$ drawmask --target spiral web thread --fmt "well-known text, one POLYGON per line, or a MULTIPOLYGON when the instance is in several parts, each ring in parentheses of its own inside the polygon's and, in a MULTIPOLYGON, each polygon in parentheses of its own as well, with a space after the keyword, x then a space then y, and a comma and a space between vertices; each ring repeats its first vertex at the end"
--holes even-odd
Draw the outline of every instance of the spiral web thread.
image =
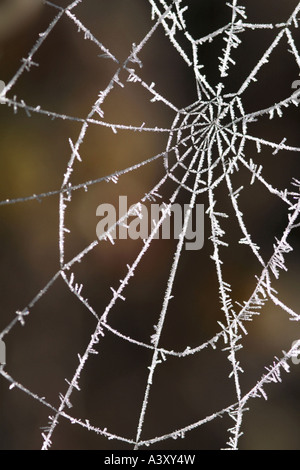
POLYGON ((290 320, 299 321, 300 314, 281 301, 272 284, 286 268, 285 256, 293 250, 289 242, 290 233, 299 227, 300 201, 299 197, 300 181, 293 179, 293 189, 280 190, 270 184, 263 174, 263 167, 256 165, 245 153, 245 146, 248 141, 256 143, 258 154, 265 147, 271 148, 278 155, 282 150, 297 153, 300 149, 289 145, 286 139, 278 143, 250 134, 251 123, 258 121, 262 117, 283 118, 286 107, 298 106, 300 92, 293 92, 283 100, 266 109, 260 109, 247 115, 243 106, 243 94, 259 77, 259 73, 268 63, 277 46, 284 44, 300 69, 300 57, 296 43, 298 31, 300 3, 281 24, 255 24, 248 22, 246 8, 234 0, 227 5, 232 15, 231 22, 204 37, 194 38, 187 29, 184 16, 189 4, 184 0, 148 0, 151 6, 153 26, 139 44, 134 44, 126 60, 122 64, 85 26, 76 15, 76 7, 85 0, 76 0, 64 8, 46 0, 45 5, 54 10, 54 19, 38 39, 16 73, 0 94, 2 104, 12 107, 15 112, 23 110, 30 116, 34 113, 42 114, 52 119, 72 120, 81 123, 81 130, 75 143, 70 139, 71 153, 61 188, 53 191, 17 199, 8 199, 0 202, 1 206, 48 198, 59 194, 59 245, 60 269, 36 295, 26 307, 17 311, 15 317, 0 334, 0 340, 12 333, 18 323, 25 325, 32 309, 58 279, 62 278, 70 291, 95 318, 96 325, 72 378, 67 380, 67 390, 60 394, 60 407, 56 407, 21 384, 2 367, 0 375, 9 382, 10 388, 16 387, 49 409, 52 413, 42 435, 42 449, 50 449, 60 420, 66 420, 87 430, 117 441, 123 441, 133 448, 138 449, 172 438, 185 437, 186 433, 228 414, 234 425, 229 429, 228 448, 237 450, 242 432, 243 415, 252 398, 266 397, 265 384, 281 382, 281 371, 289 371, 289 362, 300 353, 300 341, 296 341, 290 349, 277 358, 247 393, 241 393, 240 378, 243 371, 238 356, 248 322, 258 315, 268 301, 285 311, 290 320), (110 301, 102 314, 96 311, 83 295, 83 286, 76 283, 71 269, 105 240, 113 241, 112 234, 117 226, 110 227, 105 233, 70 260, 65 259, 65 235, 68 231, 65 224, 65 215, 72 201, 73 193, 104 181, 117 183, 121 176, 157 160, 164 161, 165 173, 157 184, 118 221, 117 225, 126 226, 127 219, 134 214, 142 218, 141 202, 158 200, 164 185, 171 178, 176 184, 176 188, 160 217, 133 263, 127 266, 128 270, 117 289, 113 289, 110 301), (79 34, 98 47, 100 56, 117 64, 117 69, 106 88, 102 89, 86 118, 65 115, 30 105, 12 94, 15 85, 24 72, 37 65, 34 57, 63 17, 76 25, 79 34), (201 192, 207 194, 209 205, 206 212, 210 221, 211 241, 213 249, 211 259, 215 266, 224 321, 219 323, 217 334, 201 345, 181 351, 166 350, 159 344, 170 301, 173 296, 173 287, 191 213, 201 192), (91 355, 97 354, 101 347, 101 340, 108 330, 125 341, 152 351, 152 357, 145 391, 135 438, 117 435, 69 413, 73 392, 80 393, 80 376, 91 355), (200 353, 208 347, 225 349, 232 371, 230 376, 234 383, 236 398, 229 406, 184 427, 148 440, 142 440, 143 427, 157 367, 171 356, 181 358, 200 353), (109 315, 115 304, 121 300, 125 301, 124 293, 139 264, 181 191, 188 191, 190 195, 189 206, 177 245, 160 313, 151 342, 147 344, 113 329, 109 323, 109 315), (131 132, 163 133, 168 136, 167 147, 159 154, 137 164, 103 177, 72 186, 71 177, 74 167, 85 158, 79 153, 89 126, 101 126, 111 129, 114 134, 121 130, 131 132), (179 109, 157 91, 154 83, 148 84, 139 75, 141 64, 139 54, 159 28, 163 28, 168 39, 194 74, 198 100, 184 109, 179 109), (252 184, 256 179, 273 196, 283 201, 287 210, 287 223, 281 237, 275 241, 273 255, 267 261, 262 257, 245 224, 238 199, 244 188, 234 188, 232 177, 240 167, 246 168, 250 175, 252 184), (247 245, 261 266, 255 288, 249 298, 241 304, 234 305, 230 284, 225 281, 223 273, 222 249, 228 245, 224 240, 225 232, 222 228, 222 220, 229 216, 219 211, 215 192, 218 185, 226 185, 241 233, 240 243, 247 245), (120 78, 125 71, 128 81, 146 89, 152 102, 159 101, 175 113, 172 128, 147 127, 146 123, 136 126, 106 122, 102 106, 114 88, 127 86, 120 78), (243 41, 243 32, 250 31, 255 34, 257 30, 271 30, 274 38, 250 74, 244 78, 240 87, 235 93, 226 94, 223 80, 235 66, 234 53, 243 41), (219 61, 219 84, 215 87, 210 84, 199 61, 201 46, 220 37, 224 38, 224 48, 219 61), (183 34, 190 47, 183 48, 178 35, 183 34), (176 155, 175 163, 170 164, 169 157, 172 153, 176 155), (175 175, 178 168, 184 170, 180 177, 175 175), (213 149, 217 149, 218 159, 214 158, 213 149), (223 169, 216 177, 216 167, 223 169))

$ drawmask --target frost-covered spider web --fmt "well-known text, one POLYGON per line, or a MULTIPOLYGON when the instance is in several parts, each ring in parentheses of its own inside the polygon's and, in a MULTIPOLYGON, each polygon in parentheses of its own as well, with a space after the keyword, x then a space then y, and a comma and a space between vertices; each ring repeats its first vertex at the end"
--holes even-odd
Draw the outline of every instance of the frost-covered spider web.
MULTIPOLYGON (((3 300, 0 337, 7 345, 7 363, 1 370, 1 386, 8 385, 10 392, 3 395, 5 430, 18 442, 7 446, 35 446, 41 433, 43 449, 73 447, 128 449, 161 448, 241 448, 252 445, 246 440, 252 408, 273 389, 268 384, 284 381, 291 366, 296 367, 300 344, 296 321, 300 320, 296 257, 300 207, 299 146, 295 129, 300 93, 291 87, 300 69, 298 38, 300 2, 268 2, 279 7, 280 20, 258 21, 251 6, 237 0, 216 5, 215 15, 222 24, 211 30, 200 17, 205 13, 199 2, 154 0, 126 3, 117 20, 127 13, 139 33, 124 57, 120 58, 106 42, 105 33, 119 34, 119 23, 108 28, 101 19, 107 9, 116 7, 103 1, 95 2, 79 0, 66 4, 44 0, 44 7, 51 18, 11 78, 2 77, 6 85, 0 96, 7 119, 34 128, 32 139, 41 139, 41 148, 48 152, 38 123, 46 119, 51 156, 56 161, 44 171, 43 189, 16 197, 4 183, 1 206, 6 242, 17 226, 9 211, 16 211, 16 219, 29 207, 21 223, 24 231, 13 239, 17 253, 22 243, 31 255, 42 260, 30 284, 16 273, 12 303, 3 300), (53 85, 59 95, 60 88, 37 74, 42 59, 46 58, 46 67, 55 68, 66 32, 76 36, 76 55, 59 59, 67 68, 89 66, 90 50, 104 71, 90 84, 78 83, 71 73, 68 104, 74 113, 60 109, 60 97, 44 98, 53 85), (133 216, 142 218, 141 204, 165 204, 158 223, 154 224, 145 240, 114 240, 112 235, 117 225, 125 229, 133 216), (97 204, 117 202, 119 194, 127 194, 131 208, 99 237, 95 238, 97 204), (205 204, 205 247, 196 253, 184 250, 187 227, 198 203, 205 204), (173 203, 188 204, 179 239, 167 241, 155 239, 173 203), (42 254, 53 246, 41 236, 46 233, 58 249, 59 266, 55 269, 54 252, 42 254), (177 97, 175 92, 180 73, 189 90, 177 97), (29 93, 29 80, 42 84, 36 95, 29 93), (56 31, 60 40, 44 51, 56 31), (146 31, 137 23, 148 14, 146 31), (92 99, 89 88, 96 91, 88 109, 81 104, 92 99), (180 65, 172 71, 169 53, 180 65), (152 50, 162 55, 157 68, 152 50), (26 440, 30 428, 33 445, 26 440), (83 98, 76 110, 76 96, 83 98), (156 47, 146 54, 154 41, 156 47)), ((19 161, 14 170, 18 175, 17 195, 36 164, 28 150, 17 149, 19 161)), ((3 271, 11 275, 3 248, 3 271)), ((28 127, 23 135, 4 138, 27 140, 28 127)))

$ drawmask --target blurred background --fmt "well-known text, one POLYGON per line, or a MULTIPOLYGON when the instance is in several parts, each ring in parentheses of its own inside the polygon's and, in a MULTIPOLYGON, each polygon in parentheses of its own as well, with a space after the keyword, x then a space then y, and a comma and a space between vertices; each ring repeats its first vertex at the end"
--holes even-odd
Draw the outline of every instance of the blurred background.
MULTIPOLYGON (((59 393, 65 392, 78 364, 77 353, 83 354, 96 325, 95 319, 70 292, 63 280, 59 278, 32 309, 24 327, 18 324, 4 339, 7 347, 7 371, 17 381, 55 406, 59 407, 59 393)), ((65 16, 58 23, 33 58, 38 65, 23 73, 7 96, 31 106, 79 118, 87 116, 100 91, 106 87, 118 66, 112 61, 98 57, 101 52, 65 16)), ((0 247, 1 259, 0 332, 15 317, 15 311, 24 309, 59 269, 58 231, 59 217, 59 197, 51 196, 38 201, 28 201, 0 207, 0 247)), ((24 197, 60 189, 70 156, 69 138, 76 143, 81 127, 80 123, 27 112, 0 105, 0 200, 24 197)), ((116 434, 134 439, 151 360, 151 353, 108 333, 99 345, 99 355, 90 358, 80 379, 81 392, 72 394, 70 414, 116 434)), ((157 368, 147 410, 142 440, 168 433, 204 418, 236 401, 227 355, 218 343, 218 350, 207 349, 191 357, 169 359, 157 368)), ((225 322, 220 308, 216 271, 211 257, 210 225, 205 218, 205 245, 199 252, 183 251, 173 291, 175 297, 168 310, 160 346, 182 352, 187 346, 194 347, 211 338, 219 331, 218 321, 225 322)), ((109 324, 123 334, 148 344, 158 319, 176 246, 175 240, 155 240, 144 257, 125 292, 126 302, 116 303, 109 316, 109 324)), ((253 400, 244 419, 241 449, 298 449, 300 439, 299 366, 293 365, 281 384, 266 387, 270 400, 253 400)), ((103 203, 118 204, 119 195, 127 195, 129 204, 137 201, 164 176, 163 160, 158 160, 120 177, 118 184, 103 182, 75 192, 66 212, 66 225, 71 231, 66 237, 66 260, 70 259, 96 238, 96 208, 103 203)), ((169 134, 120 131, 115 136, 111 130, 94 125, 89 127, 80 151, 82 163, 76 162, 71 181, 76 185, 124 169, 164 151, 169 134)), ((78 19, 121 61, 128 57, 133 43, 138 44, 152 27, 151 9, 147 0, 83 0, 74 11, 78 19)), ((57 14, 57 10, 38 0, 1 0, 0 5, 0 79, 8 84, 39 37, 57 14)), ((240 377, 243 394, 251 389, 272 362, 300 336, 299 325, 289 320, 288 315, 269 302, 260 316, 247 325, 249 334, 243 338, 239 358, 245 373, 240 377)), ((141 241, 120 240, 113 246, 103 242, 74 269, 75 281, 84 285, 82 293, 100 316, 111 298, 111 286, 116 288, 143 246, 141 241)), ((137 72, 148 85, 155 81, 157 91, 179 109, 187 107, 197 99, 193 73, 174 49, 160 26, 139 55, 144 66, 137 72)), ((0 449, 40 449, 42 427, 46 425, 51 411, 17 389, 9 391, 7 382, 0 376, 0 449)), ((248 228, 264 259, 271 257, 275 237, 279 238, 287 223, 287 207, 257 182, 250 186, 251 174, 241 167, 233 177, 234 188, 244 185, 239 201, 248 228)), ((241 235, 225 184, 216 189, 219 210, 230 216, 222 225, 229 247, 222 249, 225 280, 232 285, 234 301, 243 302, 253 291, 261 268, 246 246, 237 244, 241 235)), ((150 103, 151 96, 139 84, 127 83, 124 88, 115 88, 103 105, 106 122, 170 128, 176 112, 161 102, 150 103)), ((299 78, 299 71, 284 39, 273 53, 269 64, 265 66, 243 96, 245 110, 252 113, 290 96, 292 83, 299 78)), ((249 31, 242 34, 243 44, 233 53, 236 61, 224 83, 229 94, 239 88, 276 36, 273 30, 249 31)), ((246 145, 246 156, 264 167, 263 176, 278 189, 292 189, 292 178, 300 179, 299 155, 283 151, 276 155, 266 146, 259 155, 254 143, 246 145)), ((221 0, 188 0, 187 27, 195 38, 204 36, 228 23, 231 17, 230 8, 221 0)), ((186 434, 185 439, 162 441, 152 449, 217 449, 225 447, 232 421, 224 417, 186 434)), ((53 449, 131 449, 127 444, 108 440, 61 419, 53 437, 53 449)), ((279 143, 286 136, 290 145, 300 146, 298 108, 287 109, 283 118, 271 121, 264 117, 249 126, 249 134, 279 143)), ((286 257, 288 269, 274 284, 282 301, 299 312, 299 231, 295 230, 289 238, 295 251, 286 257)), ((244 2, 250 23, 286 22, 298 1, 250 0, 244 2)), ((200 48, 199 60, 212 87, 219 83, 218 58, 226 44, 222 37, 200 48)), ((176 186, 169 181, 162 192, 166 201, 176 186)), ((190 194, 181 191, 178 202, 188 203, 190 194)), ((65 7, 70 1, 55 0, 56 5, 65 7)), ((208 207, 207 195, 196 201, 208 207)), ((300 46, 299 35, 295 29, 294 40, 300 46)), ((185 38, 178 38, 186 48, 185 38)))

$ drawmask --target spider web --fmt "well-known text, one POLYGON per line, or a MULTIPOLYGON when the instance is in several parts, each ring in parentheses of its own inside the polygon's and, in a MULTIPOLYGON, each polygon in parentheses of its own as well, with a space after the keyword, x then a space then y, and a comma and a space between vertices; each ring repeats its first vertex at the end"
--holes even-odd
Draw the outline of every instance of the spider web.
MULTIPOLYGON (((294 162, 300 149, 294 142, 288 126, 284 129, 291 139, 270 131, 287 119, 290 126, 295 114, 286 119, 288 112, 298 108, 299 92, 286 87, 282 96, 264 106, 253 106, 251 90, 263 81, 265 70, 278 60, 277 51, 282 47, 298 73, 300 58, 297 44, 300 1, 293 9, 285 5, 286 16, 279 22, 252 23, 247 8, 234 0, 224 6, 229 17, 220 27, 204 35, 192 28, 188 16, 194 5, 183 0, 150 0, 151 26, 141 40, 134 42, 124 61, 116 56, 94 30, 85 26, 83 5, 88 2, 77 0, 65 6, 45 0, 45 6, 53 16, 16 72, 1 93, 1 102, 18 116, 23 110, 28 118, 48 119, 51 123, 66 122, 79 127, 68 139, 69 157, 60 188, 16 198, 2 197, 1 210, 33 203, 42 207, 48 200, 58 201, 58 235, 59 267, 24 307, 19 305, 14 316, 3 328, 0 336, 7 344, 20 324, 21 336, 41 312, 35 311, 60 280, 84 313, 85 343, 77 349, 78 333, 66 344, 75 348, 78 357, 68 363, 66 385, 51 392, 60 402, 52 401, 36 391, 50 387, 45 375, 31 386, 30 376, 16 367, 20 376, 15 376, 8 355, 7 364, 0 372, 4 383, 26 395, 47 414, 51 413, 42 430, 42 450, 61 445, 55 436, 66 423, 113 444, 113 448, 159 448, 179 440, 179 448, 184 448, 190 434, 197 435, 199 449, 203 447, 197 432, 217 422, 228 448, 237 450, 243 440, 243 425, 256 398, 267 398, 266 385, 280 382, 300 352, 300 346, 295 327, 300 315, 287 295, 281 294, 279 280, 287 273, 286 258, 298 246, 294 236, 299 226, 300 200, 296 166, 292 163, 291 177, 285 186, 280 158, 294 162), (110 63, 113 72, 84 117, 59 112, 45 106, 32 104, 13 92, 20 80, 39 66, 37 57, 63 21, 75 28, 82 42, 92 44, 98 61, 110 63), (154 181, 141 197, 145 185, 138 186, 130 209, 100 237, 77 249, 77 243, 71 244, 73 207, 82 211, 81 200, 102 185, 104 191, 93 196, 100 202, 107 202, 106 195, 116 201, 114 189, 120 194, 139 181, 141 171, 154 166, 151 174, 154 181), (122 362, 123 346, 113 359, 116 342, 129 349, 129 361, 138 362, 139 383, 130 378, 129 393, 136 407, 126 428, 126 401, 117 404, 96 399, 99 412, 87 419, 78 397, 91 392, 85 373, 95 361, 90 373, 102 375, 96 386, 106 388, 105 374, 98 363, 107 361, 109 370, 122 362), (136 139, 157 139, 159 151, 126 165, 126 158, 118 159, 119 170, 98 174, 77 183, 75 177, 89 157, 85 144, 91 132, 102 134, 111 142, 121 134, 136 139), (181 107, 145 75, 146 60, 141 58, 155 37, 162 34, 180 60, 180 67, 192 75, 195 99, 181 107), (106 107, 108 101, 128 88, 136 97, 166 110, 171 125, 151 125, 152 116, 137 124, 108 117, 118 115, 118 109, 106 107), (263 355, 257 371, 247 363, 257 356, 246 355, 247 338, 262 334, 252 328, 263 316, 268 322, 267 337, 278 317, 293 321, 291 337, 284 336, 283 350, 271 348, 263 355), (139 243, 126 240, 126 244, 111 237, 117 226, 127 228, 131 216, 143 217, 141 206, 158 202, 165 207, 157 224, 152 225, 149 237, 139 243), (156 237, 172 205, 177 202, 189 204, 179 239, 165 245, 155 256, 154 281, 151 274, 143 274, 143 262, 148 267, 150 252, 157 249, 156 237), (184 248, 188 224, 198 201, 204 203, 206 211, 205 228, 207 235, 204 251, 190 255, 184 248), (244 210, 250 198, 255 218, 260 216, 260 224, 269 225, 264 210, 275 201, 279 203, 280 228, 258 242, 261 236, 244 210), (121 280, 114 273, 119 263, 115 259, 110 272, 95 264, 93 270, 100 293, 96 294, 83 277, 93 256, 103 265, 105 255, 97 255, 99 249, 113 259, 115 249, 122 265, 121 280), (239 67, 239 50, 255 36, 263 34, 263 51, 243 76, 239 67), (207 50, 220 50, 213 73, 202 62, 207 50), (245 289, 231 281, 234 255, 246 259, 237 263, 245 289), (119 431, 107 426, 105 416, 117 414, 121 407, 124 414, 115 418, 119 431), (157 297, 161 306, 151 304, 151 283, 162 286, 157 297), (189 409, 179 402, 182 392, 198 403, 189 409), (175 393, 175 403, 164 419, 163 409, 175 393), (188 256, 190 260, 191 277, 184 282, 189 273, 180 266, 188 256), (215 391, 211 396, 200 396, 205 382, 215 391), (134 284, 140 275, 143 280, 146 295, 140 295, 141 284, 134 284), (191 383, 184 390, 174 391, 180 381, 191 383), (175 328, 177 320, 179 324, 174 338, 167 336, 169 329, 175 328), (167 370, 168 364, 175 374, 171 386, 167 383, 172 374, 167 370), (94 300, 100 298, 106 303, 101 309, 94 300), (198 297, 209 297, 200 308, 198 297), (211 281, 215 286, 207 294, 206 289, 211 281), (219 355, 216 364, 210 357, 219 355), (156 418, 150 422, 156 408, 156 418), (211 316, 209 327, 204 326, 211 316)), ((73 317, 61 307, 57 298, 51 308, 59 309, 60 321, 72 337, 73 317)), ((44 331, 34 330, 42 344, 44 331)), ((27 373, 34 366, 27 363, 27 373)))

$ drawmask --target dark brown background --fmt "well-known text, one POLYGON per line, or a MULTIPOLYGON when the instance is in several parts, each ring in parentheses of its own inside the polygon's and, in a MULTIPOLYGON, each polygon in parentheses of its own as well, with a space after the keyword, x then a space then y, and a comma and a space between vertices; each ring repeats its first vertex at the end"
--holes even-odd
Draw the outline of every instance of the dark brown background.
MULTIPOLYGON (((7 370, 16 380, 54 405, 59 406, 58 394, 66 390, 65 378, 72 377, 78 362, 77 353, 83 353, 95 326, 95 320, 59 280, 35 306, 24 327, 17 325, 5 339, 7 347, 7 370)), ((33 59, 40 64, 24 74, 10 93, 29 104, 60 113, 83 117, 88 114, 100 90, 106 86, 116 68, 110 61, 99 58, 97 48, 83 37, 69 20, 63 18, 33 59)), ((58 201, 56 197, 1 207, 0 242, 1 261, 0 330, 13 318, 16 310, 23 309, 59 268, 58 241, 58 201)), ((0 144, 0 199, 23 197, 60 188, 70 154, 69 138, 76 142, 81 124, 34 115, 29 119, 22 110, 16 114, 5 106, 0 106, 1 133, 0 144)), ((151 357, 149 353, 107 334, 99 346, 99 355, 91 357, 80 379, 82 393, 73 392, 71 413, 113 433, 134 439, 151 357)), ((146 439, 186 426, 235 401, 234 384, 228 377, 230 370, 226 354, 218 349, 180 360, 171 358, 156 371, 142 438, 146 439)), ((161 341, 163 347, 179 350, 195 346, 212 337, 220 329, 216 321, 223 321, 219 303, 216 273, 210 258, 209 219, 205 219, 205 247, 200 252, 184 252, 176 278, 174 292, 175 298, 169 309, 161 341)), ((126 291, 126 303, 117 303, 110 316, 110 324, 121 332, 148 343, 159 314, 175 247, 174 241, 155 241, 126 291)), ((299 370, 295 364, 281 385, 268 386, 269 400, 251 401, 243 423, 244 436, 239 443, 242 449, 299 449, 299 370)), ((76 164, 72 183, 81 183, 127 167, 161 152, 166 146, 167 134, 119 132, 115 137, 111 130, 90 126, 81 151, 83 162, 76 164)), ((119 185, 102 183, 75 193, 66 220, 71 232, 67 237, 66 259, 70 258, 95 239, 96 207, 103 202, 118 202, 118 195, 126 195, 134 203, 163 176, 163 163, 159 161, 120 178, 119 185)), ((146 0, 85 0, 74 12, 106 47, 121 60, 128 56, 133 42, 138 43, 151 27, 150 8, 146 0)), ((269 301, 261 316, 248 325, 249 335, 242 340, 244 347, 239 355, 245 373, 240 380, 245 394, 261 376, 267 366, 299 337, 299 327, 269 301)), ((56 10, 33 1, 14 2, 9 18, 5 13, 8 1, 0 2, 0 78, 8 83, 37 39, 39 32, 45 31, 56 10)), ((144 65, 140 73, 147 83, 155 82, 157 90, 179 108, 187 106, 196 99, 193 75, 159 28, 140 55, 144 65)), ((8 382, 0 379, 0 449, 38 449, 41 445, 41 427, 47 425, 49 410, 18 390, 8 391, 8 382)), ((141 247, 140 242, 117 242, 114 247, 102 244, 73 270, 85 287, 83 292, 100 315, 110 298, 110 286, 116 287, 141 247)), ((239 202, 253 239, 261 246, 261 254, 266 260, 271 255, 275 236, 280 237, 287 221, 287 207, 256 183, 250 187, 251 176, 242 169, 233 177, 234 187, 246 186, 239 202)), ((252 293, 260 267, 246 247, 236 244, 241 235, 228 197, 228 191, 224 185, 216 191, 220 211, 227 211, 231 218, 223 224, 230 247, 222 251, 225 279, 232 284, 234 301, 243 301, 252 293)), ((269 65, 260 72, 258 83, 251 85, 243 97, 246 112, 256 111, 288 96, 299 72, 284 40, 273 54, 269 65)), ((175 114, 164 105, 149 103, 149 96, 137 85, 127 84, 124 90, 115 90, 104 105, 105 117, 109 122, 170 126, 175 114)), ((242 35, 244 43, 234 54, 237 63, 224 83, 229 92, 236 91, 274 38, 274 31, 248 31, 242 35)), ((290 188, 293 176, 299 179, 299 155, 282 152, 275 157, 267 147, 258 156, 254 145, 248 145, 245 154, 263 166, 266 179, 280 189, 290 188)), ((225 446, 231 421, 224 417, 187 434, 185 440, 172 440, 155 445, 155 449, 217 449, 225 446)), ((188 26, 194 37, 203 36, 230 21, 230 9, 218 0, 189 1, 188 26)), ((126 445, 90 433, 61 419, 53 437, 53 449, 127 449, 126 445)), ((249 129, 253 135, 280 142, 285 135, 291 145, 299 145, 298 110, 292 109, 281 119, 262 118, 249 129)), ((295 249, 287 258, 288 271, 275 284, 280 298, 295 310, 299 310, 299 234, 295 230, 290 239, 295 249)), ((246 2, 249 22, 282 22, 290 16, 298 1, 252 0, 246 2)), ((218 84, 218 58, 225 43, 219 39, 209 46, 203 46, 200 60, 206 67, 207 78, 212 85, 218 84)), ((187 202, 187 195, 182 194, 179 201, 187 202)), ((68 1, 56 0, 59 5, 67 5, 68 1)), ((207 197, 198 200, 207 206, 207 197)))

